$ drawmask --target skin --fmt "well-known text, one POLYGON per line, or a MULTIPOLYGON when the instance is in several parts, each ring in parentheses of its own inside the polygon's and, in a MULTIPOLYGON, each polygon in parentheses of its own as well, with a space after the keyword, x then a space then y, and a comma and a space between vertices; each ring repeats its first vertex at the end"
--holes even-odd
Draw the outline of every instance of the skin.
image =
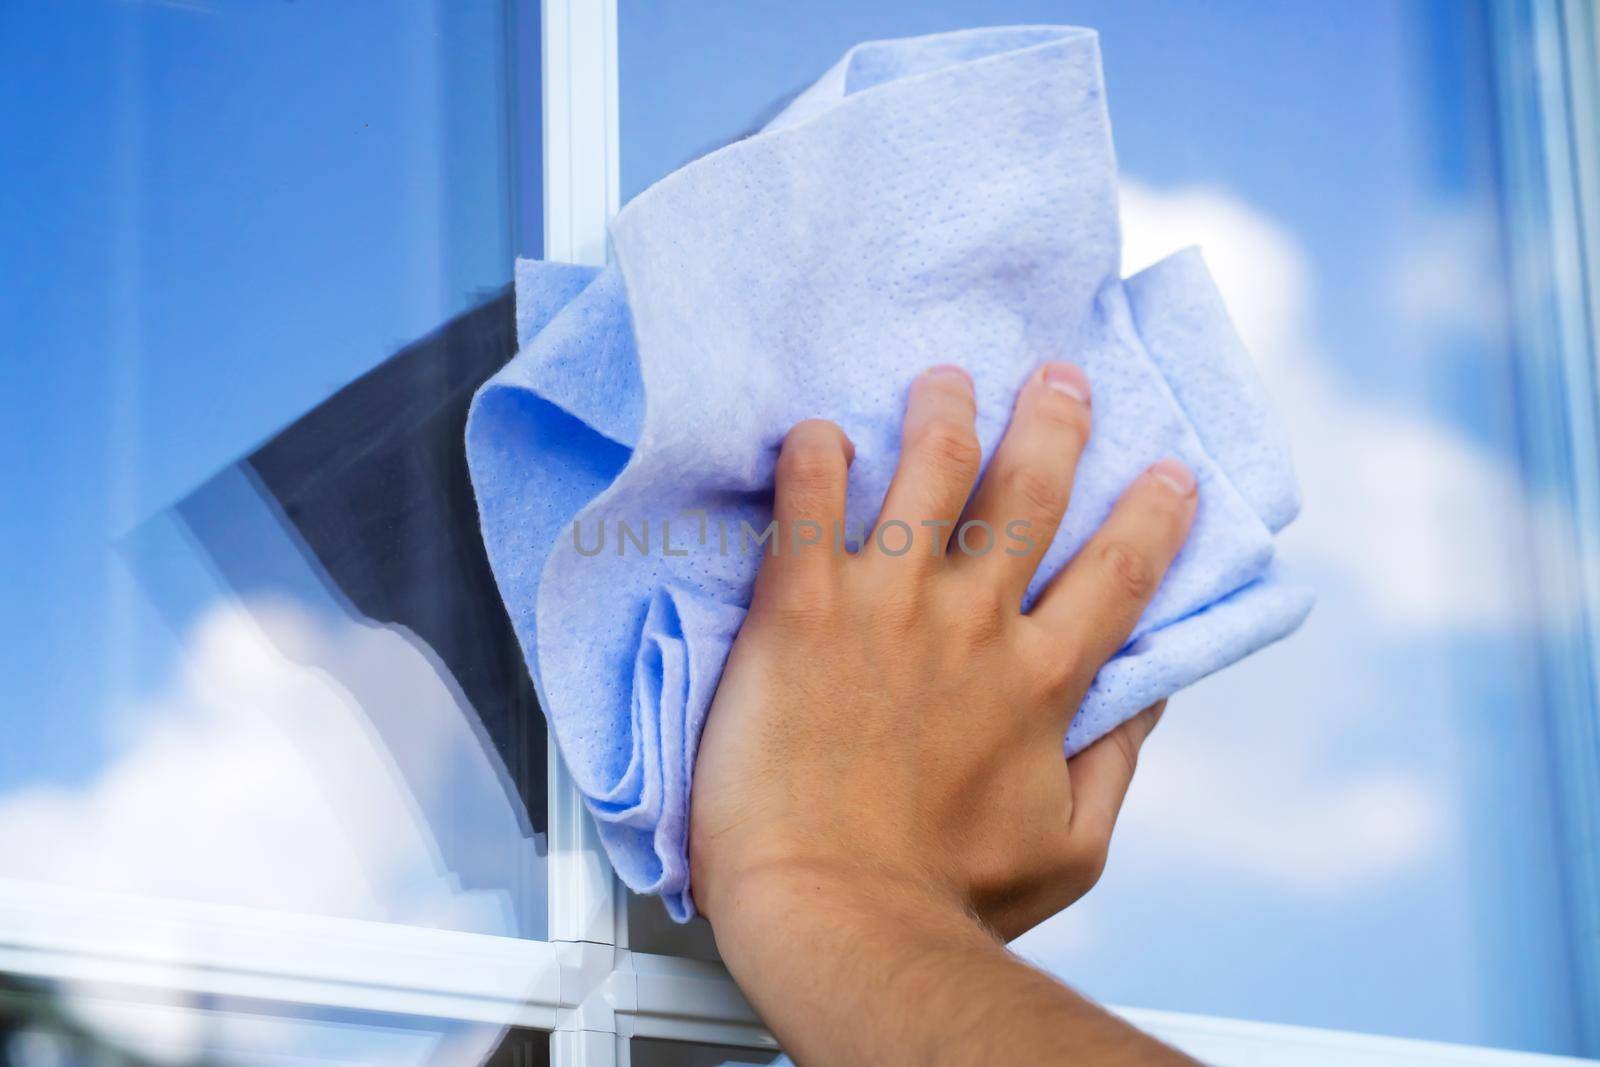
POLYGON ((1188 533, 1197 502, 1194 478, 1176 460, 1162 460, 1133 482, 1102 527, 1024 615, 1021 598, 1066 509, 1076 464, 1092 429, 1089 384, 1080 368, 1062 362, 1041 367, 1021 390, 1010 426, 981 485, 972 382, 958 367, 933 367, 911 385, 900 465, 884 500, 879 524, 898 517, 916 533, 912 550, 892 556, 872 540, 855 554, 780 540, 802 519, 828 529, 843 521, 851 444, 833 423, 808 420, 788 433, 777 464, 775 508, 781 547, 763 562, 750 611, 721 679, 698 754, 691 818, 692 877, 697 905, 710 920, 726 965, 786 1050, 800 1065, 1065 1063, 1099 1065, 1193 1063, 1008 953, 1005 943, 1078 899, 1098 880, 1140 746, 1161 715, 1161 705, 1146 710, 1069 761, 1062 754, 1065 730, 1100 666, 1122 646, 1188 533), (1025 554, 968 555, 945 543, 956 522, 981 518, 997 531, 1024 519, 1034 547, 1025 554))

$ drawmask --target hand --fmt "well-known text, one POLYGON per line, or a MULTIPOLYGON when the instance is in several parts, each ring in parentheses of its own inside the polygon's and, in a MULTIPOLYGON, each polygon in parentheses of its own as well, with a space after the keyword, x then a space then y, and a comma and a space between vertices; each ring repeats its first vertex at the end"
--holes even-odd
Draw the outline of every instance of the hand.
POLYGON ((1186 536, 1197 502, 1194 477, 1176 460, 1162 460, 1134 481, 1097 534, 1023 615, 1022 596, 1060 523, 1091 424, 1088 381, 1072 364, 1048 364, 1021 391, 1008 432, 974 495, 981 460, 971 380, 957 368, 933 368, 913 383, 905 416, 902 456, 878 520, 886 535, 853 554, 836 551, 830 538, 794 534, 808 522, 827 532, 843 521, 851 444, 831 422, 805 421, 789 432, 777 463, 775 501, 780 551, 764 560, 748 617, 729 657, 700 745, 692 800, 691 855, 695 901, 723 939, 727 917, 776 885, 847 886, 856 892, 908 895, 968 910, 1008 941, 1077 899, 1097 881, 1140 746, 1161 713, 1161 704, 1146 710, 1071 760, 1063 759, 1064 732, 1100 666, 1122 647, 1186 536), (968 537, 971 555, 951 536, 962 520, 986 521, 996 543, 985 555, 981 528, 968 537), (913 544, 899 554, 904 539, 890 521, 904 522, 913 544), (1027 551, 1005 533, 1020 529, 1031 543, 1027 551))

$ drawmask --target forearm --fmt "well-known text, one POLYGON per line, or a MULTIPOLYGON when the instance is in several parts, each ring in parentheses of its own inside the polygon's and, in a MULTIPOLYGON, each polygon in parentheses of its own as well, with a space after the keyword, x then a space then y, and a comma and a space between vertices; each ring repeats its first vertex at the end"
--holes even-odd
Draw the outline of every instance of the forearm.
POLYGON ((871 871, 782 871, 754 876, 735 891, 736 899, 718 902, 717 941, 732 972, 785 1049, 804 1067, 865 1063, 896 1065, 1069 1062, 1087 1067, 1192 1063, 1014 957, 954 900, 914 881, 885 878, 871 871))

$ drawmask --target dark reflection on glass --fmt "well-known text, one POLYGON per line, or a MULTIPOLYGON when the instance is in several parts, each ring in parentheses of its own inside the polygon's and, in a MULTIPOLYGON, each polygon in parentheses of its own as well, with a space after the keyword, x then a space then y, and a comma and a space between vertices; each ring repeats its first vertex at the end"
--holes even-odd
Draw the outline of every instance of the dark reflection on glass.
POLYGON ((710 925, 703 917, 698 916, 688 924, 675 923, 667 914, 659 898, 642 896, 630 892, 627 897, 628 945, 634 951, 686 957, 711 961, 721 961, 710 925))
POLYGON ((513 298, 506 292, 406 348, 330 398, 250 456, 247 462, 330 578, 357 611, 373 621, 402 624, 434 650, 448 668, 503 758, 536 830, 545 829, 545 730, 517 642, 500 603, 479 532, 464 450, 464 429, 468 405, 477 387, 515 353, 513 298))
POLYGON ((633 1067, 761 1067, 787 1061, 778 1050, 761 1050, 724 1046, 637 1038, 631 1041, 630 1050, 633 1067))
POLYGON ((549 1062, 547 1033, 452 1020, 279 1003, 232 997, 194 996, 112 987, 0 977, 0 1067, 244 1067, 335 1063, 375 1067, 545 1067, 549 1062))
MULTIPOLYGON (((544 931, 545 724, 484 554, 464 452, 464 423, 472 393, 515 351, 514 310, 509 292, 500 294, 397 352, 135 532, 123 548, 148 591, 180 633, 195 632, 219 604, 240 605, 283 657, 331 678, 353 701, 392 778, 365 789, 363 773, 341 757, 331 723, 302 723, 295 740, 320 780, 344 799, 336 805, 350 837, 390 836, 396 822, 415 821, 402 847, 434 852, 432 874, 446 886, 416 902, 417 863, 400 863, 397 885, 376 890, 397 919, 501 932, 493 922, 439 913, 450 886, 510 897, 514 932, 538 938, 544 931)), ((291 723, 292 709, 274 706, 266 710, 283 725, 291 723)))
POLYGON ((548 1033, 524 1029, 515 1029, 508 1032, 483 1067, 548 1067, 550 1061, 548 1033))

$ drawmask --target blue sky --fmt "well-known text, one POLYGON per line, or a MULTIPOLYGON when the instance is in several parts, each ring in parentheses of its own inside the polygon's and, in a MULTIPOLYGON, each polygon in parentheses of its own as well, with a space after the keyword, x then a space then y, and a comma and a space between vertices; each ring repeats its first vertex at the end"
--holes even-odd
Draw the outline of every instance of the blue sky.
MULTIPOLYGON (((888 0, 870 5, 619 0, 623 196, 742 131, 858 41, 987 23, 1070 22, 1099 28, 1126 195, 1130 252, 1150 257, 1199 239, 1296 432, 1307 514, 1284 548, 1322 588, 1322 605, 1300 637, 1176 700, 1151 749, 1105 887, 1026 949, 1093 993, 1122 1003, 1558 1051, 1575 1040, 1560 875, 1523 577, 1511 358, 1505 336, 1486 27, 1476 3, 1248 4, 888 0)), ((4 266, 6 510, 0 516, 11 712, 0 762, 0 802, 51 785, 96 796, 167 704, 194 702, 180 666, 194 635, 173 633, 111 546, 389 353, 508 281, 514 251, 537 246, 529 76, 509 63, 505 35, 517 23, 499 3, 347 4, 68 1, 0 7, 0 87, 19 104, 0 113, 4 266)), ((318 907, 314 885, 280 891, 286 905, 318 907)), ((238 638, 225 619, 198 643, 206 649, 238 638)), ((277 680, 298 701, 314 690, 277 680)))

